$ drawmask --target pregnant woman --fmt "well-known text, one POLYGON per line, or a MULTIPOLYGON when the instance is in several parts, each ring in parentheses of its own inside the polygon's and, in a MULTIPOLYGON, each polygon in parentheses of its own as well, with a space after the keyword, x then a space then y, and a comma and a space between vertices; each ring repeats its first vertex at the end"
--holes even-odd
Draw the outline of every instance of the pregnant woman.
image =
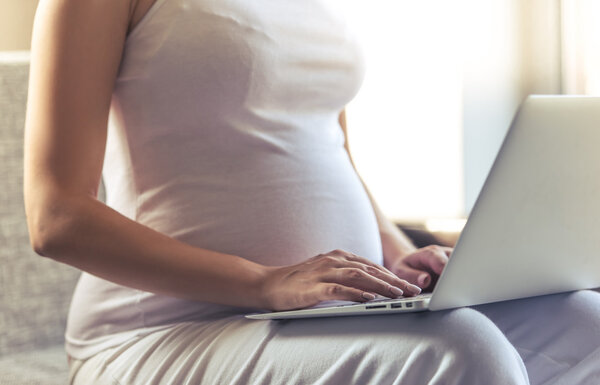
POLYGON ((35 20, 26 133, 25 201, 32 244, 37 253, 84 270, 73 297, 66 336, 72 384, 168 385, 195 384, 493 384, 590 383, 599 376, 600 300, 597 293, 585 292, 435 313, 272 322, 246 320, 242 315, 256 309, 280 310, 302 308, 330 299, 366 301, 378 296, 418 295, 442 272, 451 250, 436 246, 417 250, 382 214, 354 170, 347 146, 344 109, 359 89, 365 68, 358 48, 334 0, 41 0, 35 20), (106 189, 106 205, 96 198, 102 174, 106 189))

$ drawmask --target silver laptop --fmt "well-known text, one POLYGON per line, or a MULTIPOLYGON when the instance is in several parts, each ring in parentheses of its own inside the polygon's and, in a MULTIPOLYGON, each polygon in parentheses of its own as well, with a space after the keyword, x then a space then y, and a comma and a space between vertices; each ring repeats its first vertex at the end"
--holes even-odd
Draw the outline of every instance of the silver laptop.
POLYGON ((253 319, 274 319, 375 314, 447 309, 576 290, 600 287, 600 97, 560 96, 529 96, 516 115, 448 263, 432 293, 411 298, 379 299, 365 303, 329 301, 307 309, 246 315, 253 319))

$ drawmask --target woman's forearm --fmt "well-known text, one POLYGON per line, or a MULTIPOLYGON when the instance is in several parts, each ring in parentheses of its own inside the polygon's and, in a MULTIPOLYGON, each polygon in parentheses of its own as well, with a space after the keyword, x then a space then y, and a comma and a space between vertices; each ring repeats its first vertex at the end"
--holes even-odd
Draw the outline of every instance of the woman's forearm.
POLYGON ((261 292, 261 285, 269 268, 236 256, 193 247, 162 234, 127 218, 90 196, 58 197, 48 193, 39 204, 29 210, 30 233, 34 249, 40 254, 73 266, 97 276, 122 285, 142 290, 186 299, 211 302, 235 306, 262 308, 266 307, 261 292))
POLYGON ((335 250, 315 256, 295 265, 273 267, 263 266, 236 256, 193 247, 164 235, 127 218, 90 196, 65 197, 59 198, 46 194, 39 201, 40 195, 27 191, 28 220, 32 243, 38 253, 119 284, 159 294, 198 301, 202 301, 234 306, 276 310, 287 310, 311 306, 325 300, 346 300, 363 302, 379 295, 391 297, 419 294, 420 289, 397 277, 370 261, 342 250, 335 250))

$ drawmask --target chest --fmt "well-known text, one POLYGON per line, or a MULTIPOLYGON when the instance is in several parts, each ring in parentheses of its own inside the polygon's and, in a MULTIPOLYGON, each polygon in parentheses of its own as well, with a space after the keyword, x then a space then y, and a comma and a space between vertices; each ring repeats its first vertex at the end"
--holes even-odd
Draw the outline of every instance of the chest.
POLYGON ((147 0, 143 5, 150 8, 128 37, 120 78, 146 87, 146 94, 160 94, 171 102, 189 103, 192 99, 196 108, 207 114, 229 112, 241 107, 258 111, 266 107, 291 113, 316 110, 340 110, 357 92, 363 77, 363 63, 360 50, 346 22, 339 2, 335 0, 147 0), (177 90, 171 94, 164 90, 177 90))

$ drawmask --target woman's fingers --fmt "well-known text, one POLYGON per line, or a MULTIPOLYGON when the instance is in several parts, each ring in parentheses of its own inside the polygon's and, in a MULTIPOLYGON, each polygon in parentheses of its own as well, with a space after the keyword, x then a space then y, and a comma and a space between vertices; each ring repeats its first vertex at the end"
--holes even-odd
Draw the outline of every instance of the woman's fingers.
POLYGON ((381 271, 390 275, 390 276, 394 276, 394 274, 389 270, 383 266, 375 263, 365 258, 352 253, 347 253, 347 258, 349 261, 353 261, 361 263, 375 268, 381 271))
POLYGON ((402 295, 409 296, 420 294, 422 286, 419 285, 416 280, 412 281, 403 276, 399 276, 390 272, 386 269, 384 271, 375 268, 369 265, 365 265, 358 262, 349 262, 348 267, 351 267, 363 270, 366 273, 393 286, 400 288, 405 293, 402 295))
POLYGON ((438 275, 440 275, 447 263, 449 258, 447 253, 451 252, 451 248, 449 251, 442 247, 433 245, 418 250, 414 253, 406 258, 407 264, 413 268, 426 271, 430 271, 438 275))
POLYGON ((398 265, 395 269, 397 276, 408 281, 417 285, 422 288, 427 288, 431 283, 431 275, 427 272, 420 270, 418 270, 406 265, 398 265))
POLYGON ((349 262, 354 262, 360 264, 365 267, 365 270, 370 272, 376 270, 389 277, 389 279, 397 279, 396 275, 386 268, 367 259, 363 257, 358 256, 355 254, 341 250, 335 250, 325 254, 320 255, 316 257, 333 257, 332 261, 331 259, 332 266, 341 267, 347 267, 349 262))
POLYGON ((335 283, 323 283, 317 286, 319 301, 338 300, 360 302, 365 302, 377 298, 374 294, 356 288, 350 287, 335 283))
MULTIPOLYGON (((400 295, 406 295, 408 296, 420 294, 421 288, 406 281, 400 278, 387 269, 365 258, 340 250, 335 250, 331 252, 320 256, 319 260, 330 268, 338 269, 351 268, 362 270, 377 281, 371 281, 371 287, 378 281, 384 281, 392 287, 400 289, 400 291, 390 288, 386 288, 387 293, 383 293, 381 289, 373 291, 381 295, 394 298, 400 295), (401 290, 404 294, 399 294, 401 290)), ((365 282, 369 279, 364 275, 358 279, 358 282, 365 282)))
POLYGON ((398 286, 391 284, 373 276, 358 268, 342 268, 331 270, 325 275, 320 278, 327 283, 332 283, 361 290, 367 292, 378 294, 386 297, 395 298, 404 294, 404 290, 400 289, 398 286))
POLYGON ((434 286, 437 279, 444 269, 453 250, 452 248, 439 246, 435 245, 431 245, 417 250, 411 254, 399 259, 392 267, 395 274, 399 277, 407 280, 425 289, 434 286))

